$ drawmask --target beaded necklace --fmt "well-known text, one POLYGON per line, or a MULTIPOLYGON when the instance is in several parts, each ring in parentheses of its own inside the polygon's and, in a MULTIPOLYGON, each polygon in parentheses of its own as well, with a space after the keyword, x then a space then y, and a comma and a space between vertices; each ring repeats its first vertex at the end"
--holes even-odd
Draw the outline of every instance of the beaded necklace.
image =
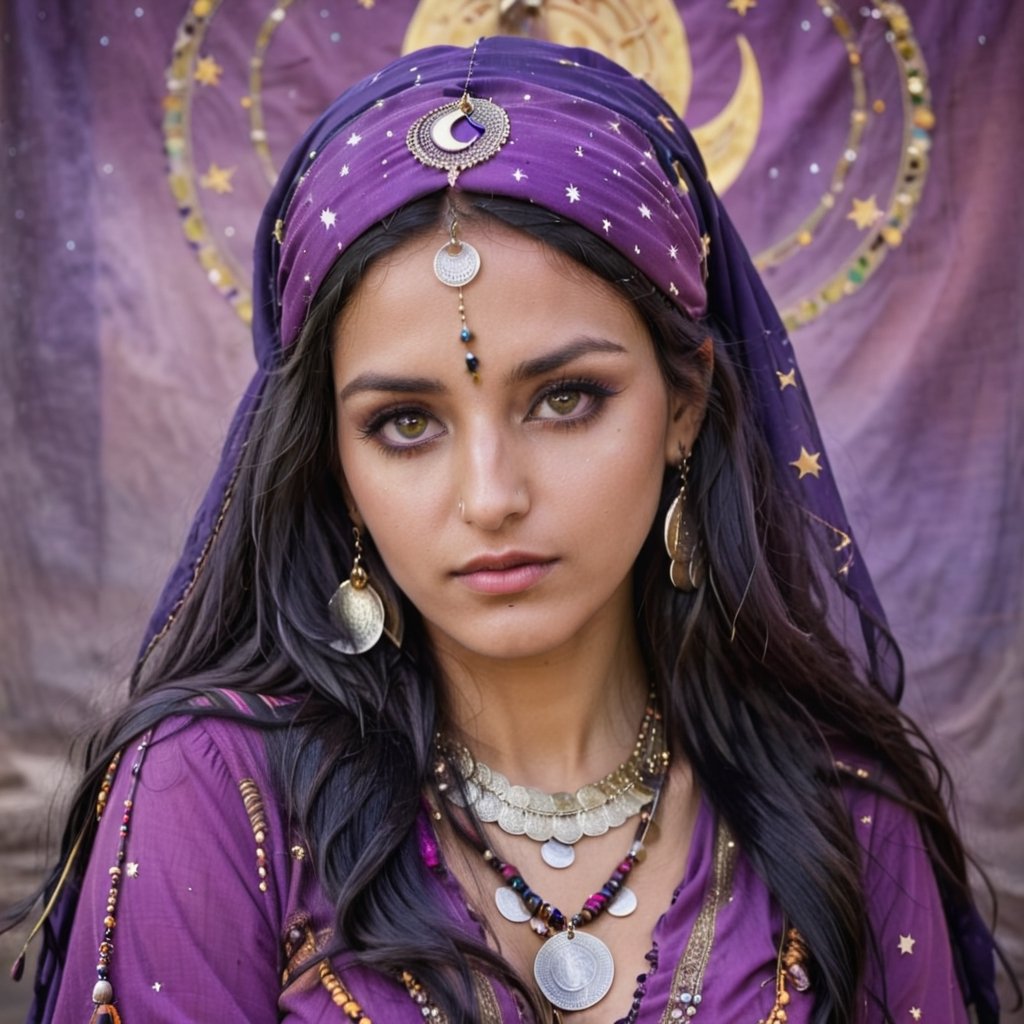
POLYGON ((523 908, 524 917, 510 919, 527 920, 545 940, 534 961, 534 976, 540 990, 551 1004, 561 1010, 576 1011, 592 1007, 608 993, 614 977, 614 960, 606 944, 594 936, 579 930, 608 910, 625 886, 625 882, 635 866, 643 859, 646 839, 655 815, 668 768, 669 754, 663 750, 652 772, 645 772, 643 781, 652 793, 651 799, 640 812, 640 819, 625 857, 620 861, 600 890, 590 895, 576 913, 569 917, 530 887, 518 867, 501 859, 482 837, 454 814, 449 817, 460 835, 474 847, 487 865, 503 879, 504 887, 514 893, 523 908))

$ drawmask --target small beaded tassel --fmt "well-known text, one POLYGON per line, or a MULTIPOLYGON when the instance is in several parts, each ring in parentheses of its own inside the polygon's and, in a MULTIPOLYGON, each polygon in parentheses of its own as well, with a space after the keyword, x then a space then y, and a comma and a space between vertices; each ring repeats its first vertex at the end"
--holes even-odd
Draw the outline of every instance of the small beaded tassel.
MULTIPOLYGON (((137 746, 137 757, 131 766, 131 779, 127 796, 123 802, 123 810, 119 832, 119 840, 114 863, 108 870, 110 885, 107 897, 103 936, 98 948, 97 979, 92 992, 93 1012, 88 1024, 121 1024, 121 1019, 115 1006, 113 988, 110 978, 110 966, 114 945, 114 931, 117 924, 116 915, 122 876, 122 865, 125 861, 133 806, 142 766, 152 733, 146 732, 137 746)), ((109 795, 120 758, 120 753, 109 765, 97 802, 97 821, 106 808, 109 795)))
POLYGON ((808 956, 806 945, 799 931, 790 927, 786 932, 778 960, 775 1002, 768 1016, 759 1021, 758 1024, 786 1024, 791 997, 786 987, 788 981, 800 993, 811 987, 806 967, 808 956))

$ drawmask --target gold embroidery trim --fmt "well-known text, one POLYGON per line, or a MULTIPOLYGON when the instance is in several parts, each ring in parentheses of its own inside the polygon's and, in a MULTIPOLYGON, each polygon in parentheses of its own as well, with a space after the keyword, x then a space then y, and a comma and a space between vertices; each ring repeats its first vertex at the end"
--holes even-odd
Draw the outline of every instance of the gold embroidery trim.
POLYGON ((661 1024, 674 1024, 679 1018, 672 1015, 680 1007, 684 1013, 691 1007, 695 1011, 701 1000, 701 988, 714 940, 718 912, 731 896, 737 849, 731 834, 723 822, 719 821, 716 831, 714 857, 713 879, 693 926, 684 953, 675 970, 669 1000, 661 1018, 661 1024))
POLYGON ((489 979, 478 972, 474 972, 473 977, 478 1009, 478 1018, 481 1024, 504 1024, 499 1004, 492 985, 489 979))
POLYGON ((357 1024, 372 1024, 371 1020, 364 1012, 361 1006, 352 996, 332 968, 329 961, 325 959, 319 965, 318 970, 321 983, 327 991, 333 1003, 339 1007, 349 1019, 357 1024))

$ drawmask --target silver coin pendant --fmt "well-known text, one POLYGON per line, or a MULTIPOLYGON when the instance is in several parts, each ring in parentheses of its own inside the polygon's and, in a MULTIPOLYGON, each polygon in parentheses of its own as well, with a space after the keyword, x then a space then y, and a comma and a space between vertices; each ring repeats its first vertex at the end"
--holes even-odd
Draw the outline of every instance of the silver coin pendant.
POLYGON ((518 895, 511 889, 505 886, 499 886, 495 893, 495 901, 498 909, 504 918, 514 923, 522 923, 530 920, 531 915, 518 895))
POLYGON ((556 1008, 567 1011, 579 1011, 595 1005, 608 993, 614 977, 614 962, 608 947, 600 940, 586 933, 576 932, 571 937, 562 931, 546 941, 535 958, 534 975, 539 988, 545 997, 556 1008))
POLYGON ((623 886, 613 900, 608 904, 607 909, 608 913, 616 917, 626 917, 633 913, 636 909, 638 904, 638 900, 634 891, 628 887, 623 886))
POLYGON ((541 846, 541 856, 545 863, 552 868, 561 869, 567 868, 572 865, 575 859, 574 847, 551 838, 541 846))

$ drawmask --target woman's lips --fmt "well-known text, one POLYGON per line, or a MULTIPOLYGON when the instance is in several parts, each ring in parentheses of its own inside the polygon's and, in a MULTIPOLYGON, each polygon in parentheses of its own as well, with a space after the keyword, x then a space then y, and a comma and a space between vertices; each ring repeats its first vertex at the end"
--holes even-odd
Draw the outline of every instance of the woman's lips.
POLYGON ((514 554, 482 557, 472 560, 453 574, 469 590, 486 595, 505 595, 519 593, 531 587, 547 575, 555 565, 556 560, 535 555, 514 554))

